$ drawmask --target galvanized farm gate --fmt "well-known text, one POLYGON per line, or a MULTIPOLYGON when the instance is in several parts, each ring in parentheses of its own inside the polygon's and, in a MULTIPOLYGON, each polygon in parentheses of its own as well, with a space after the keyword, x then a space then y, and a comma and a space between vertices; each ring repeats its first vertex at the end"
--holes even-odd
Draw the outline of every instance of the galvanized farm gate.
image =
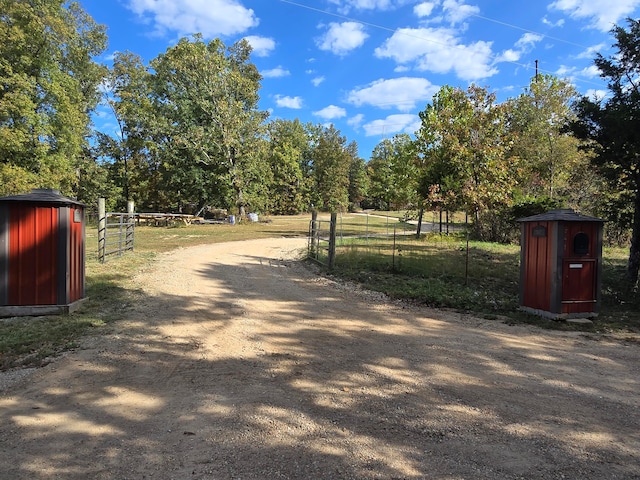
POLYGON ((337 213, 332 213, 329 221, 317 219, 317 211, 312 211, 312 219, 309 225, 308 259, 309 258, 330 268, 333 268, 335 264, 336 240, 337 213))
POLYGON ((128 213, 105 212, 105 199, 100 198, 98 204, 99 221, 98 222, 98 257, 100 262, 104 263, 107 256, 116 254, 120 256, 125 252, 134 249, 135 218, 133 202, 128 202, 128 213))

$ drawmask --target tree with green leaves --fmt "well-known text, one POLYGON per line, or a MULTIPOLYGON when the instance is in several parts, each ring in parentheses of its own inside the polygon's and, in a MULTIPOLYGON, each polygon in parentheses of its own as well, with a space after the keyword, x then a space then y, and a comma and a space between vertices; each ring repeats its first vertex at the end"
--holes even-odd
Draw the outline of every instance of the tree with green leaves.
POLYGON ((357 151, 351 153, 351 162, 349 170, 349 206, 350 210, 355 211, 361 207, 361 202, 367 197, 369 189, 370 183, 367 173, 367 166, 365 160, 359 156, 357 151))
POLYGON ((309 206, 309 193, 311 187, 307 184, 312 176, 305 174, 306 161, 304 157, 309 155, 310 145, 310 134, 307 127, 298 120, 289 120, 277 119, 268 124, 268 152, 266 156, 272 172, 269 197, 270 197, 270 212, 277 214, 296 214, 307 210, 309 206))
POLYGON ((396 209, 405 208, 416 204, 418 172, 414 144, 408 134, 399 134, 389 139, 385 139, 375 146, 369 165, 368 164, 371 184, 370 191, 370 196, 379 203, 384 203, 388 209, 396 209))
POLYGON ((480 87, 472 85, 466 90, 444 86, 435 96, 432 104, 419 114, 422 122, 416 138, 416 149, 421 156, 421 193, 437 195, 441 202, 462 206, 474 218, 474 230, 479 237, 488 238, 492 229, 492 225, 483 225, 481 218, 483 213, 510 202, 513 189, 513 168, 506 155, 507 140, 504 107, 496 103, 495 95, 480 87))
POLYGON ((315 188, 320 203, 315 206, 328 211, 342 212, 347 210, 349 202, 349 173, 352 161, 352 152, 354 148, 357 152, 357 147, 347 147, 346 140, 332 124, 328 127, 323 127, 319 133, 313 151, 313 170, 315 182, 315 188))
POLYGON ((155 116, 149 119, 148 129, 152 134, 154 149, 151 153, 157 155, 164 178, 165 189, 178 201, 178 207, 187 203, 202 205, 223 202, 242 216, 253 200, 248 195, 250 182, 260 181, 261 169, 257 152, 267 113, 258 110, 259 92, 261 77, 255 65, 250 62, 251 46, 244 39, 227 48, 219 38, 207 43, 198 34, 191 39, 184 38, 152 61, 151 94, 155 116))
POLYGON ((154 156, 149 153, 154 147, 150 134, 151 130, 146 127, 153 122, 154 114, 151 101, 150 81, 151 75, 139 56, 130 52, 117 52, 114 57, 113 64, 104 83, 104 102, 113 114, 117 123, 117 128, 112 132, 96 132, 97 145, 95 149, 97 158, 107 158, 111 163, 112 179, 122 192, 117 204, 120 209, 126 208, 127 200, 133 200, 140 210, 147 209, 158 203, 159 166, 154 156))
POLYGON ((86 147, 91 113, 99 101, 98 87, 104 75, 104 68, 93 61, 93 57, 104 51, 106 44, 105 27, 98 25, 76 2, 68 4, 62 0, 0 0, 0 112, 0 175, 14 180, 0 184, 0 194, 18 193, 26 186, 56 188, 69 195, 76 193, 78 179, 76 169, 86 147))
POLYGON ((589 157, 579 147, 581 142, 564 127, 575 119, 573 104, 578 97, 574 87, 567 82, 551 75, 538 75, 531 80, 530 86, 521 95, 505 102, 508 129, 510 133, 511 143, 508 153, 513 165, 519 166, 513 172, 521 189, 518 197, 531 200, 538 199, 544 203, 543 196, 553 199, 572 207, 591 213, 596 209, 593 200, 597 195, 598 180, 589 164, 589 157))
POLYGON ((593 154, 593 164, 606 179, 610 188, 619 197, 611 204, 616 208, 623 207, 623 211, 629 212, 628 217, 619 217, 613 212, 612 220, 622 223, 631 230, 630 250, 626 273, 627 279, 634 284, 638 281, 638 274, 640 270, 640 20, 627 19, 628 29, 618 26, 613 28, 612 33, 616 40, 613 46, 617 51, 610 58, 599 55, 594 60, 601 73, 601 77, 607 81, 610 96, 601 100, 584 97, 576 105, 578 120, 572 124, 572 129, 576 136, 586 141, 585 145, 593 154))

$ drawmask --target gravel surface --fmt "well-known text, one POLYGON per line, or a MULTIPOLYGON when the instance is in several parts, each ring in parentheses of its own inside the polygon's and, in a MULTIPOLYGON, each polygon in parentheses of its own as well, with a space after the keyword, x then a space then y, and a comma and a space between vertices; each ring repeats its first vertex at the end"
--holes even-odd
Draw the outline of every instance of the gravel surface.
POLYGON ((135 305, 125 307, 125 317, 109 336, 87 338, 83 347, 35 371, 9 373, 18 376, 0 385, 0 479, 12 479, 563 479, 640 479, 640 348, 638 343, 603 336, 547 331, 476 318, 458 313, 413 307, 387 301, 383 296, 321 278, 295 259, 307 242, 302 239, 274 239, 194 247, 166 254, 134 280, 144 293, 135 305))

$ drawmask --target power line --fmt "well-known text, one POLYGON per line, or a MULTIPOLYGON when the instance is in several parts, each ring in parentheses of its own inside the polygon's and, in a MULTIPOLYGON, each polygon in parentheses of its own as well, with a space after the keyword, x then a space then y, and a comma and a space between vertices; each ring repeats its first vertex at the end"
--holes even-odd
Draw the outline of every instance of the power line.
MULTIPOLYGON (((442 42, 407 32, 397 28, 393 28, 382 25, 364 21, 359 19, 321 9, 290 0, 277 0, 296 7, 305 9, 325 15, 334 17, 381 30, 406 36, 448 48, 464 48, 464 45, 457 44, 453 45, 442 42)), ((589 47, 576 43, 523 28, 512 24, 480 15, 472 14, 471 16, 515 29, 541 36, 541 37, 575 46, 584 49, 588 49, 589 47)), ((532 69, 531 65, 525 64, 511 60, 503 60, 502 63, 508 63, 526 69, 532 69)), ((578 79, 581 83, 590 84, 596 86, 602 86, 602 84, 578 77, 573 77, 578 79)), ((555 75, 555 71, 539 69, 540 73, 555 75)), ((498 59, 500 55, 492 55, 494 61, 498 59)))

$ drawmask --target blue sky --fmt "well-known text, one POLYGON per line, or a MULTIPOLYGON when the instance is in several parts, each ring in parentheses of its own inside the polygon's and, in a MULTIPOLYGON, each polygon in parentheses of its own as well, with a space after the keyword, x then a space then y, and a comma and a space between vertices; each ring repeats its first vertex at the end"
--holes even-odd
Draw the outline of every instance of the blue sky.
MULTIPOLYGON (((522 93, 534 75, 536 59, 539 71, 570 80, 581 94, 605 94, 606 88, 593 64, 595 53, 610 54, 613 40, 610 30, 614 24, 624 25, 627 17, 637 18, 640 13, 640 0, 536 0, 532 1, 392 0, 80 0, 81 5, 96 21, 108 27, 109 47, 101 61, 108 64, 114 52, 127 50, 137 53, 147 63, 185 36, 200 32, 207 39, 220 37, 227 46, 245 37, 254 47, 252 58, 263 76, 259 109, 270 111, 271 118, 295 119, 316 124, 334 124, 348 140, 358 142, 360 156, 368 160, 372 150, 380 141, 399 133, 413 134, 420 124, 418 116, 443 84, 465 88, 473 82, 497 93, 499 102, 522 93)), ((114 126, 106 110, 100 112, 95 125, 104 132, 113 133, 114 126)))

